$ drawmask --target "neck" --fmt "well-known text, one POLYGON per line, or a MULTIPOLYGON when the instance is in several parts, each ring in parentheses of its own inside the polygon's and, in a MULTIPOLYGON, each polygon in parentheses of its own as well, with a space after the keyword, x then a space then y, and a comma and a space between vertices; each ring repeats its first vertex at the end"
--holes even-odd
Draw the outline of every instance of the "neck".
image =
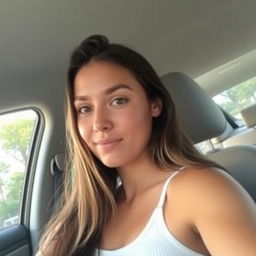
POLYGON ((130 201, 145 190, 153 185, 158 183, 166 179, 170 174, 170 170, 161 169, 154 164, 152 160, 148 156, 144 156, 139 160, 132 164, 122 167, 118 168, 117 170, 120 176, 122 183, 124 196, 123 194, 123 200, 130 201))

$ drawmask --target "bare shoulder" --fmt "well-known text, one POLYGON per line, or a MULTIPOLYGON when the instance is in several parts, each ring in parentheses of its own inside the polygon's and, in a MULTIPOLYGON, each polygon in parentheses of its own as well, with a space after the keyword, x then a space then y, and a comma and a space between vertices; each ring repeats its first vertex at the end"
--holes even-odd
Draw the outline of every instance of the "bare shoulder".
POLYGON ((244 255, 245 251, 247 256, 256 254, 256 207, 254 202, 243 187, 225 171, 214 168, 202 168, 188 167, 181 172, 173 179, 171 184, 168 188, 167 196, 169 205, 174 205, 173 209, 178 208, 182 216, 182 220, 190 223, 193 228, 199 232, 211 255, 244 255))
POLYGON ((176 180, 177 180, 181 183, 180 184, 189 182, 189 184, 194 185, 201 183, 205 183, 207 180, 207 183, 213 183, 217 181, 229 182, 233 183, 237 183, 226 171, 213 167, 206 167, 188 166, 178 173, 176 180))
POLYGON ((174 188, 179 191, 183 190, 182 194, 189 197, 193 196, 195 201, 200 200, 217 199, 218 201, 222 199, 220 198, 232 200, 230 199, 241 198, 246 201, 255 204, 251 198, 243 187, 229 174, 225 171, 220 169, 208 167, 204 168, 200 168, 191 166, 186 168, 177 175, 173 181, 173 185, 168 187, 168 191, 174 188))
POLYGON ((244 219, 251 225, 252 223, 256 224, 256 206, 254 201, 243 187, 225 171, 215 168, 204 168, 188 167, 176 175, 168 189, 167 194, 167 198, 180 209, 182 209, 190 220, 196 227, 196 223, 201 222, 205 219, 210 218, 221 218, 223 219, 232 217, 239 220, 244 219))

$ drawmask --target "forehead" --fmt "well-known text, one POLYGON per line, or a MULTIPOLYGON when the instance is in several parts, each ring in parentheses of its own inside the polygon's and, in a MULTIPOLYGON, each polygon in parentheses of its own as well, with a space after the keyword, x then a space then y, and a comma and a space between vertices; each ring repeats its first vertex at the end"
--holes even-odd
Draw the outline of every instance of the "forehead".
POLYGON ((81 68, 78 72, 75 78, 74 83, 74 94, 76 95, 82 93, 90 95, 90 94, 99 93, 105 90, 110 87, 117 86, 115 85, 121 84, 128 85, 132 90, 137 91, 144 91, 141 85, 132 73, 131 71, 124 67, 110 62, 102 61, 96 61, 88 64, 81 68))

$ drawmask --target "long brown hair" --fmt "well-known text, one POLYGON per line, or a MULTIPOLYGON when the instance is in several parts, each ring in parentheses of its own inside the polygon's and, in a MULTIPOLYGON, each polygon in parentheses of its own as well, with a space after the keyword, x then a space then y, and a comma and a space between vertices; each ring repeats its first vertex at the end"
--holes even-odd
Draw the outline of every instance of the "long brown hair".
POLYGON ((49 249, 52 245, 51 255, 65 256, 70 255, 91 255, 97 244, 102 228, 116 208, 115 198, 117 177, 117 173, 115 168, 109 168, 103 165, 92 153, 82 139, 78 132, 76 112, 74 108, 74 82, 76 75, 81 68, 92 61, 106 61, 120 65, 130 70, 135 77, 144 89, 149 99, 160 99, 163 105, 161 115, 153 120, 152 134, 150 140, 150 148, 151 156, 155 164, 162 168, 170 168, 196 164, 199 168, 208 166, 217 167, 221 167, 216 164, 208 160, 197 151, 190 140, 179 126, 173 101, 161 81, 152 67, 145 58, 133 50, 121 45, 110 43, 106 37, 98 35, 94 35, 84 40, 73 52, 67 74, 68 84, 66 90, 66 111, 67 143, 68 147, 67 154, 67 162, 64 185, 65 189, 59 209, 47 226, 41 239, 40 250, 48 256, 49 249))

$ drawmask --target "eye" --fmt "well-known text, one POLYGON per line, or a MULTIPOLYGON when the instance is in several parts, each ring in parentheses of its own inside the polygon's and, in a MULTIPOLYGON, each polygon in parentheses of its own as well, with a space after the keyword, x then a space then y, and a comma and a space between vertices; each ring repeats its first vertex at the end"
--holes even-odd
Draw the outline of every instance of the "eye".
POLYGON ((78 114, 89 114, 87 113, 91 112, 91 108, 88 106, 82 106, 77 109, 78 114))
POLYGON ((124 104, 128 102, 128 99, 127 98, 123 98, 119 97, 121 98, 116 98, 111 102, 112 103, 110 104, 115 106, 124 104))

